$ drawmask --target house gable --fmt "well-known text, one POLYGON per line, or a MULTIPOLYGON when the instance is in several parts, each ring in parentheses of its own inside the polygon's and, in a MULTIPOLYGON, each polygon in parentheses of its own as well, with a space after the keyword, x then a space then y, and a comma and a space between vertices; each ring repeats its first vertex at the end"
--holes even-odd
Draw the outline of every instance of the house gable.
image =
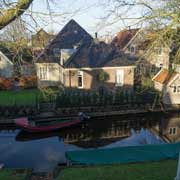
POLYGON ((120 49, 124 49, 127 45, 128 44, 129 44, 134 37, 136 35, 139 30, 140 29, 131 29, 127 30, 123 30, 118 33, 116 37, 112 40, 112 44, 113 44, 120 49))
POLYGON ((49 63, 53 62, 60 63, 60 53, 61 49, 78 49, 83 43, 87 43, 91 41, 92 41, 93 38, 76 22, 74 20, 70 20, 58 34, 45 49, 42 53, 38 58, 36 62, 39 63, 45 63, 45 62, 49 63), (59 56, 56 55, 59 53, 59 56))

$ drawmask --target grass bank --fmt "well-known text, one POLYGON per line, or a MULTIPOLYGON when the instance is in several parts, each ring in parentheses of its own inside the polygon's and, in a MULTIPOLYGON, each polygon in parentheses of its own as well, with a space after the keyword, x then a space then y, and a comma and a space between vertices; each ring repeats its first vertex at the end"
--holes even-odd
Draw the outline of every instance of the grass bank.
POLYGON ((153 180, 172 180, 176 176, 177 164, 177 160, 167 160, 165 161, 154 162, 146 163, 129 164, 121 165, 101 166, 90 167, 72 168, 70 168, 64 169, 57 178, 56 180, 102 180, 153 180))
POLYGON ((8 90, 4 91, 0 91, 0 106, 4 106, 25 105, 25 106, 27 105, 34 106, 36 105, 36 101, 38 97, 40 92, 39 91, 38 89, 28 89, 26 90, 12 91, 8 90))
POLYGON ((0 172, 0 180, 26 180, 29 175, 31 174, 31 170, 25 169, 27 170, 21 169, 15 169, 17 170, 13 169, 1 169, 0 172))

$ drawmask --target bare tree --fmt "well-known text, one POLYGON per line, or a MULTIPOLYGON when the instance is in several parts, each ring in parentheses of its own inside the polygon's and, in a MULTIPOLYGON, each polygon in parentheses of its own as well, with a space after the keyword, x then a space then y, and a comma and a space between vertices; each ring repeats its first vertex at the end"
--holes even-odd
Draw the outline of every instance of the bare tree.
POLYGON ((0 30, 13 21, 18 17, 24 13, 29 7, 30 5, 33 1, 34 0, 19 0, 15 3, 16 2, 12 3, 8 2, 10 1, 3 0, 4 5, 2 4, 1 3, 1 7, 7 7, 7 9, 5 9, 1 8, 0 13, 0 30))

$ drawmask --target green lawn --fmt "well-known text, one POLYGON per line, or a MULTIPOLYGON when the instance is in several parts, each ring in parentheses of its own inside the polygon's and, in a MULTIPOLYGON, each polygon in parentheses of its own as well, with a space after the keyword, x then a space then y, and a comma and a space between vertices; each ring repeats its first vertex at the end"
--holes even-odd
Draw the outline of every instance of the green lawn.
POLYGON ((36 99, 39 93, 39 90, 35 89, 29 89, 27 90, 11 91, 0 91, 0 105, 6 106, 21 105, 34 105, 32 106, 36 105, 36 99))
POLYGON ((164 161, 147 163, 129 164, 123 165, 101 166, 82 168, 68 168, 62 171, 61 172, 59 176, 56 180, 173 180, 176 175, 177 165, 177 160, 168 160, 164 161))
POLYGON ((26 180, 28 175, 31 173, 31 170, 20 170, 22 169, 16 170, 7 169, 3 169, 1 170, 0 171, 0 180, 26 180))

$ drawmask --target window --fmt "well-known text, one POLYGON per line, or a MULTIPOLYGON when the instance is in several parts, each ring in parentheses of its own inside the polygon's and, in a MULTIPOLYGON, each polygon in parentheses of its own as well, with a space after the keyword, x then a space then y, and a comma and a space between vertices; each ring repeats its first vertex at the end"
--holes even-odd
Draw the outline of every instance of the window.
POLYGON ((61 57, 60 61, 61 65, 65 65, 64 64, 76 51, 76 49, 61 49, 61 57))
POLYGON ((128 49, 130 53, 134 54, 136 50, 135 46, 129 46, 128 49))
POLYGON ((176 93, 180 93, 180 86, 173 86, 173 92, 176 93))
POLYGON ((170 127, 169 130, 169 134, 171 135, 175 135, 177 132, 177 128, 175 127, 170 127))
POLYGON ((43 80, 47 80, 47 67, 40 67, 39 71, 40 73, 40 79, 43 80))
POLYGON ((78 71, 78 88, 83 88, 83 71, 78 71))
POLYGON ((124 82, 124 70, 116 70, 116 86, 123 86, 124 82))

